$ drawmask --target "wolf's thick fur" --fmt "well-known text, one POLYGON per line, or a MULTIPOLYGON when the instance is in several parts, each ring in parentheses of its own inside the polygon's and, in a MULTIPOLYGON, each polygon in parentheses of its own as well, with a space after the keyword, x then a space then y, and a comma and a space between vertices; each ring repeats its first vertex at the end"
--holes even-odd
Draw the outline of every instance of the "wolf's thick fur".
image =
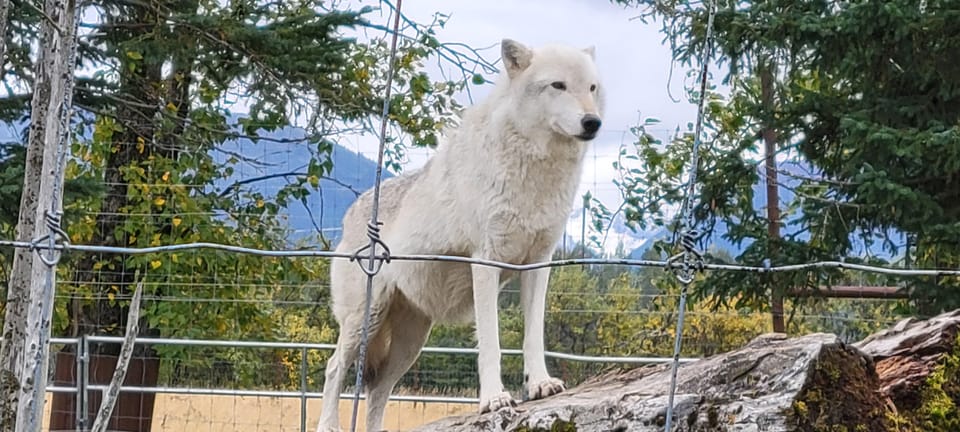
MULTIPOLYGON (((603 103, 602 90, 593 59, 593 48, 581 49, 562 46, 547 46, 534 50, 506 38, 501 45, 505 70, 489 98, 465 112, 460 127, 450 133, 423 169, 383 182, 379 217, 384 223, 381 236, 394 254, 439 254, 463 256, 521 264, 549 260, 561 236, 577 191, 587 145, 600 127, 603 103)), ((454 263, 395 261, 384 265, 374 280, 369 350, 366 359, 367 431, 380 430, 386 401, 395 384, 417 358, 434 322, 475 322, 479 349, 480 411, 496 410, 516 403, 502 386, 497 301, 500 288, 513 274, 492 267, 454 263)), ((364 309, 366 275, 355 264, 339 258, 331 266, 332 307, 341 329, 336 350, 327 365, 319 430, 338 431, 338 396, 349 365, 356 361, 364 309)), ((525 318, 523 353, 526 393, 533 400, 563 391, 563 383, 548 374, 544 360, 543 323, 549 268, 521 273, 521 301, 525 318)), ((363 194, 344 216, 343 236, 336 251, 351 253, 367 244, 366 225, 371 211, 372 193, 363 194)))

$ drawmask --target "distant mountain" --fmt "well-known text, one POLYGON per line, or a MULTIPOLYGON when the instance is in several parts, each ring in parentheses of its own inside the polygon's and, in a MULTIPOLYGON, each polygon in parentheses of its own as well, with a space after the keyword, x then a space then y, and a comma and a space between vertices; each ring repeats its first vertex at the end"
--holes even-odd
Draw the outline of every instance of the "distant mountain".
MULTIPOLYGON (((296 241, 322 233, 324 238, 335 242, 339 240, 343 215, 359 194, 373 187, 375 179, 376 163, 364 156, 339 145, 334 145, 331 156, 333 171, 320 181, 318 190, 311 189, 305 203, 294 202, 281 212, 281 216, 287 220, 291 241, 296 241)), ((244 187, 272 196, 297 175, 305 173, 311 158, 321 158, 316 147, 306 144, 306 131, 300 128, 288 127, 269 133, 261 133, 265 138, 256 143, 247 138, 226 141, 221 147, 223 151, 215 152, 215 158, 220 162, 241 156, 235 165, 233 175, 217 187, 224 187, 238 181, 249 181, 256 178, 266 179, 250 183, 244 187), (288 176, 280 176, 286 173, 292 174, 288 176)), ((384 169, 382 175, 384 180, 394 176, 384 169)))
MULTIPOLYGON (((639 245, 634 249, 627 248, 629 258, 639 259, 657 240, 672 239, 673 233, 662 227, 642 232, 632 232, 622 220, 616 220, 611 227, 611 232, 608 236, 608 242, 603 249, 610 255, 617 246, 618 241, 623 241, 624 245, 639 245), (612 238, 613 244, 609 244, 612 238)), ((794 191, 801 182, 800 178, 815 178, 820 175, 813 167, 793 162, 779 163, 779 168, 783 172, 779 177, 779 197, 781 208, 796 198, 794 191)), ((752 242, 748 241, 738 245, 726 238, 729 228, 725 223, 719 221, 700 246, 704 250, 715 250, 724 251, 735 257, 741 254, 752 242)), ((873 239, 866 240, 857 234, 851 234, 850 239, 853 246, 852 256, 871 256, 889 259, 892 255, 873 239)), ((787 220, 780 230, 783 236, 794 235, 801 240, 809 240, 809 235, 796 220, 787 220)), ((761 212, 766 206, 766 187, 762 180, 753 186, 753 206, 761 212)), ((889 230, 887 234, 898 244, 905 244, 905 237, 896 230, 889 230)))
MULTIPOLYGON (((287 222, 292 243, 319 233, 334 243, 339 239, 343 215, 359 194, 373 187, 375 177, 376 163, 367 157, 336 144, 331 155, 333 167, 328 179, 321 179, 319 190, 311 191, 305 203, 293 202, 280 214, 287 222)), ((288 127, 274 132, 261 134, 265 137, 257 142, 247 139, 230 140, 212 154, 217 161, 223 162, 233 157, 238 159, 231 177, 215 185, 218 190, 238 181, 249 182, 245 187, 272 196, 295 174, 305 172, 310 158, 317 156, 317 148, 306 144, 306 132, 300 128, 288 127), (263 177, 262 181, 250 182, 250 180, 263 177), (284 178, 284 172, 292 175, 284 178)), ((637 260, 658 240, 672 238, 672 233, 662 227, 635 232, 628 228, 619 215, 610 228, 603 245, 603 254, 610 256, 620 253, 637 260)), ((808 166, 790 162, 780 164, 780 169, 791 175, 780 175, 780 200, 782 205, 793 200, 795 196, 792 190, 802 182, 797 177, 817 177, 817 172, 808 166)), ((749 244, 736 245, 724 237, 729 227, 719 222, 701 247, 726 251, 733 256, 739 256, 749 244)), ((563 243, 569 251, 582 240, 583 208, 577 207, 570 215, 563 243)), ((853 254, 860 256, 868 255, 889 258, 890 254, 877 244, 870 244, 857 235, 852 235, 853 254)), ((23 124, 0 124, 0 143, 20 140, 23 124)), ((754 207, 761 210, 766 206, 765 186, 762 181, 754 186, 754 207)), ((784 235, 796 234, 802 240, 810 237, 800 226, 789 220, 782 230, 784 235)), ((903 244, 903 235, 892 230, 889 234, 903 244)), ((384 169, 382 178, 387 179, 393 176, 384 169)), ((587 235, 591 235, 588 218, 587 235)))
MULTIPOLYGON (((287 221, 291 243, 322 231, 324 237, 335 242, 339 237, 343 215, 359 194, 373 187, 376 166, 375 162, 341 145, 334 145, 331 156, 333 168, 327 179, 321 179, 318 190, 312 190, 305 203, 294 202, 281 212, 281 217, 287 221)), ((213 185, 213 190, 221 190, 238 181, 250 182, 243 186, 248 190, 258 191, 272 197, 297 173, 305 172, 311 157, 317 156, 317 148, 306 143, 307 132, 300 128, 288 127, 272 132, 261 134, 264 139, 255 142, 246 138, 227 141, 211 153, 217 162, 224 162, 232 158, 237 161, 232 176, 213 185), (263 181, 251 181, 262 177, 263 181), (280 176, 289 172, 291 176, 280 176)), ((26 122, 0 123, 0 144, 15 142, 22 143, 26 122)), ((382 178, 387 179, 393 175, 384 170, 382 178)), ((235 124, 237 115, 228 121, 235 124)))
POLYGON ((604 256, 624 256, 631 259, 639 259, 655 240, 665 238, 669 234, 665 228, 657 227, 646 230, 633 231, 627 226, 621 212, 616 216, 605 232, 598 234, 591 227, 592 220, 590 214, 586 215, 586 227, 583 223, 584 215, 582 206, 578 206, 570 215, 565 234, 565 240, 564 244, 568 250, 572 250, 586 235, 588 245, 596 246, 590 236, 596 236, 604 256))

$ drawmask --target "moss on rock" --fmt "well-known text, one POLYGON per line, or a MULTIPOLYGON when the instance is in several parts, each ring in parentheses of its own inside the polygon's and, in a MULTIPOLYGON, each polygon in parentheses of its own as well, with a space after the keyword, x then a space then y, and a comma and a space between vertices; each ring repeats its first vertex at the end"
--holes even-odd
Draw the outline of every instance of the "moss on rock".
POLYGON ((549 429, 545 428, 537 427, 520 426, 514 432, 577 432, 578 430, 576 425, 573 421, 555 420, 551 425, 549 429))
POLYGON ((932 372, 928 375, 920 392, 920 406, 914 410, 909 410, 899 413, 899 417, 906 421, 906 425, 901 424, 900 429, 912 432, 953 432, 960 431, 960 409, 958 405, 960 401, 960 338, 957 338, 952 351, 941 358, 934 367, 932 372))
POLYGON ((858 353, 844 345, 830 349, 826 349, 814 365, 814 370, 810 378, 793 403, 789 414, 798 432, 838 432, 889 431, 893 422, 888 418, 883 397, 878 390, 879 381, 873 366, 858 353))

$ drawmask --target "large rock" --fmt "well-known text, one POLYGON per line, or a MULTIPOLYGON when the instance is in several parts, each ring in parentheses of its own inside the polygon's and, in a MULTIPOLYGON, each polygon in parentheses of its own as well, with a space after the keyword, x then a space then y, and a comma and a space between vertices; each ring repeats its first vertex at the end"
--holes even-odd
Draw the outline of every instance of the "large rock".
MULTIPOLYGON (((845 344, 834 335, 816 334, 795 338, 772 334, 758 337, 742 349, 687 364, 680 368, 675 403, 675 431, 758 431, 769 432, 792 431, 890 431, 887 401, 879 391, 880 386, 871 359, 855 348, 845 344)), ((638 431, 663 431, 670 376, 669 366, 658 366, 611 373, 598 377, 558 395, 542 400, 523 403, 516 409, 478 415, 466 415, 447 418, 420 427, 415 431, 577 431, 581 432, 638 431)))
POLYGON ((908 425, 907 430, 934 432, 960 431, 960 375, 960 309, 925 320, 910 318, 901 321, 893 327, 870 336, 855 345, 874 359, 882 393, 892 402, 897 413, 895 417, 899 423, 908 425))

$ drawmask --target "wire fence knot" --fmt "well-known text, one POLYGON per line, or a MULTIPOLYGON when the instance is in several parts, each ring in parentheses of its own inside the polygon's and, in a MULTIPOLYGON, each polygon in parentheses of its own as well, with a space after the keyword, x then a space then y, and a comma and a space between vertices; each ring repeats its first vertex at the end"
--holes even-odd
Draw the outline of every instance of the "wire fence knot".
POLYGON ((378 273, 384 263, 390 263, 391 257, 389 247, 384 243, 380 236, 380 227, 384 222, 376 221, 378 222, 368 222, 367 227, 367 235, 370 241, 367 245, 359 249, 350 257, 350 261, 357 261, 360 265, 361 270, 370 277, 378 273), (361 260, 363 258, 370 258, 374 260, 371 266, 365 266, 361 260), (383 251, 378 257, 376 254, 377 247, 381 247, 383 251), (366 252, 370 252, 365 256, 361 256, 366 252))
POLYGON ((59 263, 62 251, 68 248, 70 243, 68 234, 62 229, 61 224, 63 214, 62 211, 55 212, 47 210, 44 215, 44 223, 48 230, 48 233, 34 240, 30 244, 29 249, 37 253, 40 260, 49 267, 53 267, 59 263))
POLYGON ((666 263, 667 267, 671 270, 680 282, 686 285, 692 282, 697 272, 703 271, 704 267, 704 260, 702 252, 697 249, 697 240, 699 237, 699 232, 695 229, 687 229, 680 235, 680 244, 682 248, 681 252, 669 258, 666 263))

